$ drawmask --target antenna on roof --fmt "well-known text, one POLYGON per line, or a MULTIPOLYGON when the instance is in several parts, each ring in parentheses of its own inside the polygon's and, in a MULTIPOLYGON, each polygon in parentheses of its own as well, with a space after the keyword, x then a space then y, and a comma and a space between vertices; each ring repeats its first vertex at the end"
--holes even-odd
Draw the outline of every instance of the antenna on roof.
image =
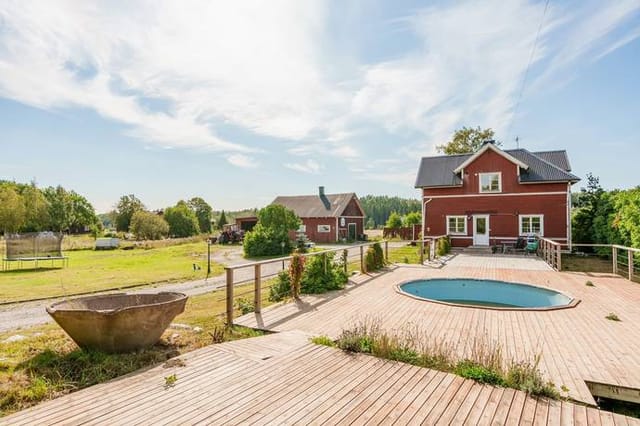
POLYGON ((519 150, 519 136, 516 136, 515 140, 516 144, 516 146, 519 150))

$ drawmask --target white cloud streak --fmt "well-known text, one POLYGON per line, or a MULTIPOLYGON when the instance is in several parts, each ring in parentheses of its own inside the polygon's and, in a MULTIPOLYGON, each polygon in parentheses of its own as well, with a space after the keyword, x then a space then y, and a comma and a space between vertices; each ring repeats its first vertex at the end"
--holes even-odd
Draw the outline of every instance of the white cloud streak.
POLYGON ((308 159, 304 162, 292 163, 285 163, 284 165, 285 167, 295 171, 312 174, 318 174, 324 167, 316 161, 312 159, 308 159))

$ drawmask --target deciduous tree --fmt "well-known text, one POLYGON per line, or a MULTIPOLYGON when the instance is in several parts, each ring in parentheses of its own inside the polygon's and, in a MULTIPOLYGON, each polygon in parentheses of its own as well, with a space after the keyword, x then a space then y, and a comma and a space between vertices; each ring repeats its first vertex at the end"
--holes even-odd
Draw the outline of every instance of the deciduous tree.
POLYGON ((25 222, 25 208, 24 201, 20 195, 12 186, 6 185, 0 185, 0 228, 5 234, 16 232, 22 227, 25 222))
MULTIPOLYGON (((449 155, 471 153, 479 149, 485 141, 490 140, 494 138, 494 132, 491 128, 481 129, 479 126, 475 128, 463 127, 455 131, 452 139, 443 145, 436 146, 436 151, 449 155)), ((501 142, 495 142, 496 145, 500 146, 501 142)))
POLYGON ((164 214, 164 218, 169 225, 169 234, 173 237, 177 237, 179 238, 192 236, 199 233, 199 229, 198 220, 193 210, 188 205, 186 202, 181 200, 173 207, 165 209, 164 214))
POLYGON ((125 195, 121 197, 116 207, 117 216, 116 217, 116 230, 125 232, 129 231, 131 218, 136 211, 142 211, 146 210, 144 205, 135 195, 131 194, 129 195, 125 195))
POLYGON ((211 232, 212 207, 203 199, 199 197, 194 197, 188 201, 189 206, 194 212, 198 220, 199 227, 200 233, 207 233, 211 232))

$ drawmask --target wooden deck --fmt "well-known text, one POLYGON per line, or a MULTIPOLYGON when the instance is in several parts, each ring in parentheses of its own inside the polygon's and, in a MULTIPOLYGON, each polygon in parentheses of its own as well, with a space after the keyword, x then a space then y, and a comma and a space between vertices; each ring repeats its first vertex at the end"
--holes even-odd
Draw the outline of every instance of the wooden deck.
POLYGON ((612 276, 597 276, 567 272, 559 273, 540 266, 540 260, 531 256, 529 266, 522 265, 521 269, 513 269, 513 262, 507 258, 502 261, 510 268, 501 268, 495 257, 486 257, 486 263, 481 260, 452 262, 441 269, 417 267, 399 267, 392 271, 341 292, 328 295, 303 297, 302 302, 267 308, 260 314, 245 315, 237 320, 238 324, 275 331, 300 330, 316 335, 323 334, 335 337, 347 326, 365 318, 378 318, 385 328, 401 328, 410 322, 435 339, 453 344, 460 355, 465 355, 473 339, 484 339, 499 343, 508 358, 530 361, 539 352, 542 356, 540 367, 544 374, 558 386, 564 385, 569 388, 569 397, 587 404, 596 404, 584 380, 640 389, 640 285, 612 276), (554 288, 582 300, 576 308, 551 311, 504 311, 450 306, 417 300, 397 293, 393 286, 407 280, 431 277, 459 277, 486 278, 533 284, 554 288), (604 319, 612 311, 620 317, 621 323, 604 319), (595 287, 585 286, 587 280, 593 281, 595 287))
POLYGON ((179 357, 185 365, 166 368, 159 366, 65 396, 0 420, 1 425, 98 424, 112 425, 165 424, 379 424, 540 424, 639 425, 640 421, 570 403, 531 398, 522 392, 483 385, 453 375, 362 355, 348 355, 339 350, 309 343, 307 334, 299 332, 284 332, 263 337, 210 346, 179 357), (177 379, 173 387, 165 388, 164 377, 176 373, 177 379))

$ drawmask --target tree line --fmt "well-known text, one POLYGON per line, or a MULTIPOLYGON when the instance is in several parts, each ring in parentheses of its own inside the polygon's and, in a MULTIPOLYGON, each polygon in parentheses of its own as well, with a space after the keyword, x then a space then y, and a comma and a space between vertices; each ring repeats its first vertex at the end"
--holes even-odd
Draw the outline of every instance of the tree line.
POLYGON ((370 229, 380 227, 385 225, 392 214, 395 213, 401 217, 414 212, 421 213, 421 205, 419 200, 413 199, 408 199, 395 196, 385 196, 367 195, 359 199, 359 200, 367 218, 366 227, 370 229))
POLYGON ((590 173, 587 176, 587 187, 582 189, 579 193, 574 194, 573 201, 574 208, 572 214, 572 236, 574 243, 597 244, 616 244, 633 247, 640 248, 640 186, 631 189, 606 191, 600 186, 599 178, 590 173))
POLYGON ((5 233, 50 231, 63 232, 81 232, 91 228, 95 229, 99 228, 100 223, 90 202, 83 196, 74 191, 65 189, 61 186, 39 189, 34 182, 27 184, 5 181, 0 181, 0 232, 5 233))

